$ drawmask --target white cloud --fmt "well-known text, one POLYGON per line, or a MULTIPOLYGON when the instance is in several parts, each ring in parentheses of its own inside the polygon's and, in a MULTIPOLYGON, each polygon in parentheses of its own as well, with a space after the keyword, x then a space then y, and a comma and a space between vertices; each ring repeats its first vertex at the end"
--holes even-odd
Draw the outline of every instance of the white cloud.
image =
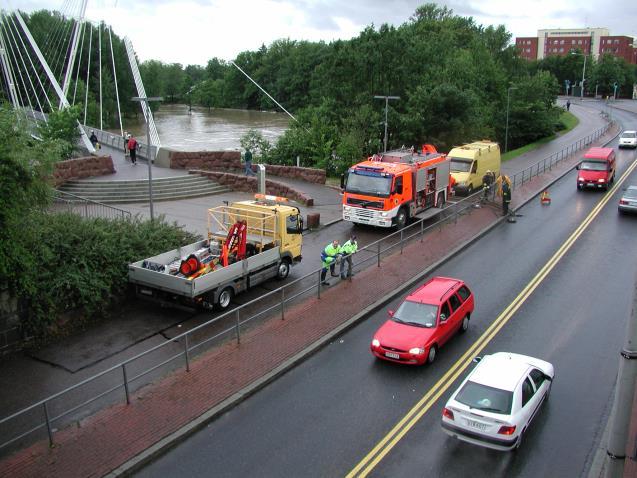
MULTIPOLYGON (((241 51, 258 49, 262 44, 269 45, 276 39, 287 38, 294 40, 327 41, 351 38, 367 26, 387 23, 398 26, 405 22, 425 0, 281 0, 139 0, 133 1, 103 0, 89 1, 87 17, 94 21, 105 20, 119 36, 129 36, 141 61, 157 59, 167 63, 196 64, 205 65, 210 58, 234 59, 241 51)), ((540 28, 607 27, 612 34, 637 37, 637 2, 633 0, 615 0, 611 9, 603 0, 590 0, 585 4, 576 0, 532 0, 513 2, 509 0, 448 0, 437 4, 447 4, 457 15, 472 16, 479 25, 504 25, 514 36, 534 36, 540 28)), ((42 8, 57 9, 77 3, 51 0, 20 0, 18 7, 27 12, 42 8)))

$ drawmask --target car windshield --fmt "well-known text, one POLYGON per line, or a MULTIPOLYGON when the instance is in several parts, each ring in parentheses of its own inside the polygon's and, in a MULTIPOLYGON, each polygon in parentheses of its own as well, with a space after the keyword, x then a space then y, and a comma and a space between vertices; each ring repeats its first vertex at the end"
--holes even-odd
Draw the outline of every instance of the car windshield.
POLYGON ((470 381, 468 380, 456 396, 455 400, 473 409, 477 409, 500 414, 510 414, 511 410, 513 394, 512 392, 487 386, 470 381))
POLYGON ((621 138, 631 138, 629 139, 635 138, 637 137, 637 133, 635 132, 624 132, 621 136, 621 138))
POLYGON ((472 160, 452 157, 451 158, 450 168, 452 172, 469 172, 471 168, 472 160))
POLYGON ((376 176, 361 174, 352 171, 348 176, 347 181, 346 191, 351 193, 364 194, 372 196, 383 197, 389 196, 391 181, 391 177, 376 176))
POLYGON ((599 171, 606 171, 607 167, 606 162, 598 161, 594 161, 584 160, 580 165, 580 169, 582 170, 599 171))
POLYGON ((404 301, 393 315, 393 320, 399 322, 426 328, 431 328, 435 327, 438 308, 436 305, 408 301, 404 301))

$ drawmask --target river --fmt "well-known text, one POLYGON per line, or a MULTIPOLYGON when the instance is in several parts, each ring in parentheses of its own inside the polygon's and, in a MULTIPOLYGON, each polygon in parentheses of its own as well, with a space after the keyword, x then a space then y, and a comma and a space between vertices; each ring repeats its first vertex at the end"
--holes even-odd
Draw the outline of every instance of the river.
MULTIPOLYGON (((173 104, 162 105, 157 112, 153 112, 156 125, 162 146, 176 149, 181 151, 230 150, 240 149, 240 139, 249 129, 256 129, 273 144, 280 135, 287 129, 290 119, 286 114, 282 113, 198 107, 193 106, 189 115, 189 105, 173 104)), ((134 118, 127 118, 125 122, 125 129, 144 141, 146 131, 143 116, 140 111, 137 122, 134 118)))

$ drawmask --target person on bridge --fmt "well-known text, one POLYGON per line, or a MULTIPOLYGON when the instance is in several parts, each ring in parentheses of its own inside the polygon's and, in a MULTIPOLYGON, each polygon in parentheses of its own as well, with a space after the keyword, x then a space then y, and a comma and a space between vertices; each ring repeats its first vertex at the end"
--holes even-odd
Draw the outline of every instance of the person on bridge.
POLYGON ((252 169, 252 162, 253 156, 249 148, 246 148, 244 155, 245 169, 245 175, 248 176, 254 176, 256 175, 252 169))
POLYGON ((338 274, 335 274, 335 266, 340 255, 341 251, 338 240, 334 240, 334 241, 326 246, 324 250, 321 254, 322 265, 321 278, 321 284, 325 285, 329 285, 329 283, 326 279, 327 270, 330 269, 331 275, 333 277, 338 277, 338 274))
POLYGON ((95 131, 91 131, 91 135, 90 135, 89 139, 95 149, 99 149, 98 139, 95 133, 95 131))
POLYGON ((137 164, 136 157, 136 153, 138 148, 138 144, 134 136, 130 135, 129 134, 128 144, 127 142, 127 147, 130 153, 130 156, 132 164, 135 165, 137 164))
POLYGON ((352 270, 353 266, 352 255, 357 252, 358 247, 356 235, 352 234, 349 240, 344 243, 340 248, 340 250, 342 257, 340 264, 340 275, 342 279, 353 276, 352 270), (347 262, 347 273, 345 273, 345 266, 347 262))

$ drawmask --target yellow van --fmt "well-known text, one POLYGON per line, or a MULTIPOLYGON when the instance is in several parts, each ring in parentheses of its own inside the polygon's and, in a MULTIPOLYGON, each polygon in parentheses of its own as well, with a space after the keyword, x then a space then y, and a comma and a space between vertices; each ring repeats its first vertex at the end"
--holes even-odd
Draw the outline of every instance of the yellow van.
POLYGON ((454 187, 456 194, 469 195, 482 188, 482 179, 486 172, 490 171, 494 173, 496 178, 499 175, 501 162, 500 149, 498 143, 493 142, 486 140, 482 140, 454 148, 447 154, 451 161, 451 175, 455 181, 454 187))

